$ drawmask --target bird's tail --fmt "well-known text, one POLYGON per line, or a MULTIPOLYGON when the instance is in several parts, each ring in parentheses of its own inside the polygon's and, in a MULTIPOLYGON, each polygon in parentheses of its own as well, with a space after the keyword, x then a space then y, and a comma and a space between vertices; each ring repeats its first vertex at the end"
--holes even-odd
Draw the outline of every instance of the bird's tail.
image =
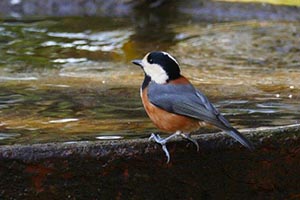
POLYGON ((253 151, 255 149, 253 144, 246 138, 237 130, 231 126, 229 122, 220 114, 216 117, 218 117, 220 123, 216 123, 215 125, 221 129, 225 131, 226 131, 227 134, 232 137, 238 141, 244 146, 250 150, 253 151))
POLYGON ((238 141, 244 146, 250 150, 253 151, 255 149, 253 144, 238 131, 236 129, 232 128, 228 130, 226 130, 226 133, 238 141))

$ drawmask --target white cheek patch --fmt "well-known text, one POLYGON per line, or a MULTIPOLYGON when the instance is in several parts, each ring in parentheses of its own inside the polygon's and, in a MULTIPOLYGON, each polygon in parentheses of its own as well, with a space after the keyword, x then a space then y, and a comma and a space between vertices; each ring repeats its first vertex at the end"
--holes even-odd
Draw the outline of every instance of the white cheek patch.
POLYGON ((156 64, 151 64, 144 60, 142 62, 143 68, 146 74, 151 77, 152 80, 159 84, 163 84, 166 83, 169 78, 167 74, 163 68, 160 65, 156 64))

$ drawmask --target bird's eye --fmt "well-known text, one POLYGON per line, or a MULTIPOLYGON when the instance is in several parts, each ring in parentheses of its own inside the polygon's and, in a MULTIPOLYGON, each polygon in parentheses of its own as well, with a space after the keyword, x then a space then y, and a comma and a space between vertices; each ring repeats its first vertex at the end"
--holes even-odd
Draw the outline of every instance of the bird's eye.
POLYGON ((152 56, 148 56, 147 59, 148 63, 153 64, 153 60, 152 56))

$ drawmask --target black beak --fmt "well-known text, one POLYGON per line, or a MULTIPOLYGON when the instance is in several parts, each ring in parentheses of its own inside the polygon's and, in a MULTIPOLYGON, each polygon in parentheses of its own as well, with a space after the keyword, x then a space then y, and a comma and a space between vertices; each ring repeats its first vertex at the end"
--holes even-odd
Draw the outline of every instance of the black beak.
POLYGON ((142 64, 142 60, 132 60, 132 63, 141 67, 143 67, 142 64))

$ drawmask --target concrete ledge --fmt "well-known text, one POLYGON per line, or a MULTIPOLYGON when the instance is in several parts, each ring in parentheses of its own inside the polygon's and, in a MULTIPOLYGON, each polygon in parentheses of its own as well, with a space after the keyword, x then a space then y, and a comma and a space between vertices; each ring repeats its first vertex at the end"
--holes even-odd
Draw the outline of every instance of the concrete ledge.
POLYGON ((169 143, 168 147, 171 155, 171 162, 166 164, 164 155, 160 146, 144 139, 101 142, 55 143, 45 144, 0 146, 0 199, 7 199, 103 199, 290 199, 297 198, 300 190, 300 173, 299 169, 300 159, 299 149, 300 139, 300 124, 287 126, 246 130, 242 132, 255 143, 256 150, 252 153, 231 139, 220 134, 203 135, 195 136, 200 143, 200 152, 196 151, 193 145, 187 146, 187 142, 179 139, 169 143))
MULTIPOLYGON (((83 157, 81 156, 98 157, 110 157, 110 159, 117 159, 127 157, 129 158, 139 156, 143 159, 143 155, 158 154, 162 153, 160 146, 153 142, 149 142, 148 139, 131 139, 133 140, 105 141, 89 141, 75 142, 53 143, 26 145, 12 145, 0 146, 0 160, 7 159, 16 159, 29 162, 42 159, 55 158, 66 158, 76 156, 83 157)), ((278 127, 241 130, 241 132, 247 136, 253 142, 258 149, 266 143, 274 145, 282 145, 285 143, 294 142, 300 139, 300 124, 296 124, 294 125, 282 126, 278 127)), ((199 143, 201 150, 205 150, 213 151, 217 149, 226 149, 239 147, 244 148, 231 138, 220 133, 200 135, 196 135, 197 133, 192 137, 194 137, 199 143)), ((176 145, 183 146, 187 144, 187 142, 180 138, 172 141, 167 145, 171 148, 176 145)))

